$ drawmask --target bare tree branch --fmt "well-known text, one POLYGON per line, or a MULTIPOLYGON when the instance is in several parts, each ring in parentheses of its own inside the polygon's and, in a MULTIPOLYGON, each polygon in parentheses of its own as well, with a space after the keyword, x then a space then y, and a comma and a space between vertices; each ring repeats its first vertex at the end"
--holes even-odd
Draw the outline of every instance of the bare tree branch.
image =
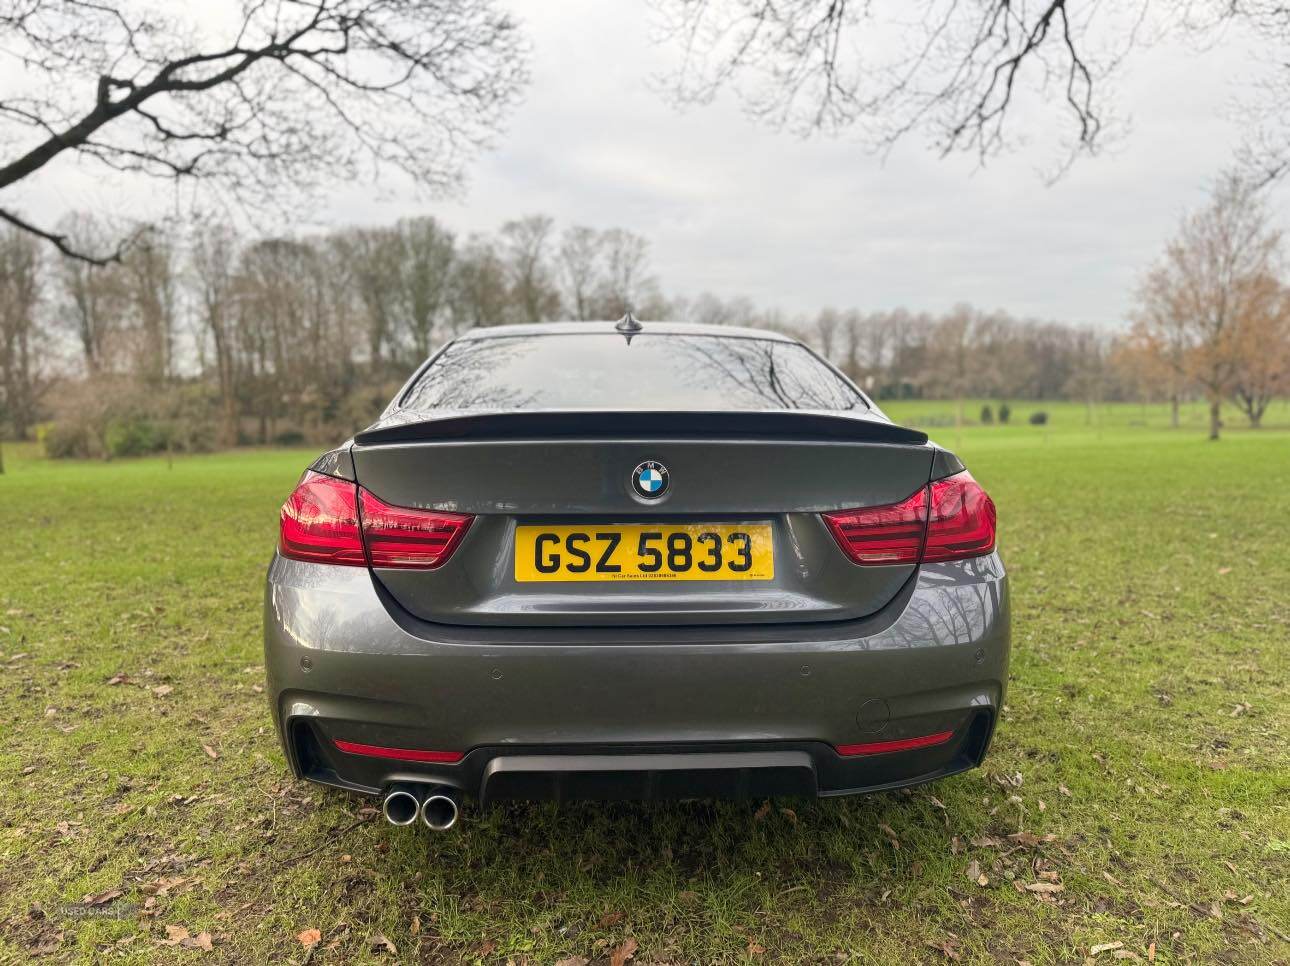
MULTIPOLYGON (((463 165, 497 130, 527 78, 524 45, 511 18, 497 10, 494 0, 249 0, 224 38, 167 18, 138 0, 21 0, 0 11, 0 53, 20 60, 27 85, 0 95, 0 190, 11 189, 67 154, 113 169, 196 186, 229 196, 248 209, 294 206, 327 183, 380 176, 385 169, 396 168, 430 191, 446 191, 459 184, 463 165)), ((74 247, 67 238, 12 218, 65 252, 74 247)))
MULTIPOLYGON (((1015 143, 1008 124, 1024 97, 1063 125, 1064 169, 1079 155, 1094 154, 1117 129, 1112 82, 1126 57, 1142 43, 1179 31, 1219 38, 1224 24, 1237 21, 1251 28, 1275 52, 1277 81, 1266 90, 1256 129, 1244 152, 1246 163, 1267 179, 1281 178, 1290 167, 1290 70, 1290 5, 1280 0, 1127 0, 1123 2, 1052 0, 652 0, 658 15, 658 40, 678 47, 676 68, 661 79, 664 92, 678 105, 702 104, 729 88, 753 118, 804 135, 858 129, 869 145, 883 152, 915 131, 926 135, 942 156, 965 151, 983 161, 1015 143)), ((1026 126, 1033 130, 1037 114, 1027 111, 1026 126)))

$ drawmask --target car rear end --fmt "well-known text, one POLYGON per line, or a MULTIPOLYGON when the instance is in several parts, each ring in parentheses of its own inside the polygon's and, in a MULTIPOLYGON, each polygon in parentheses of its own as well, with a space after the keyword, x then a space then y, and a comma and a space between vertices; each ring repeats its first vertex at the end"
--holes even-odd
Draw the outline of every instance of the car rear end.
POLYGON ((893 425, 841 376, 794 342, 770 337, 651 326, 632 338, 601 328, 567 327, 486 334, 457 343, 423 369, 375 426, 316 462, 284 506, 282 536, 266 592, 266 650, 274 713, 291 767, 306 778, 370 793, 396 791, 424 803, 436 789, 450 799, 831 795, 913 784, 972 767, 983 757, 1004 695, 1009 643, 1007 583, 995 546, 994 506, 957 459, 916 432, 893 425))

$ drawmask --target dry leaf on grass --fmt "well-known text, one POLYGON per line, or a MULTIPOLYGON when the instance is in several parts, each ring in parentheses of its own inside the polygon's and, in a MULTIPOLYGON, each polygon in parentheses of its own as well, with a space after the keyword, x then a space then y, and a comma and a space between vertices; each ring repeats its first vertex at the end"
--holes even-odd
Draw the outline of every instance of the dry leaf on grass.
POLYGON ((203 931, 195 937, 188 938, 181 940, 180 945, 186 948, 196 948, 208 952, 213 951, 213 938, 210 932, 203 931))
POLYGON ((321 932, 317 927, 304 930, 297 934, 297 938, 303 947, 309 948, 315 945, 321 941, 321 932))
POLYGON ((368 946, 371 951, 376 952, 385 952, 393 955, 397 955, 397 948, 394 943, 382 934, 376 934, 368 939, 368 946))
POLYGON ((1041 894, 1052 894, 1064 891, 1064 887, 1061 883, 1046 882, 1042 882, 1025 883, 1024 888, 1029 891, 1041 894))
POLYGON ((589 962, 585 957, 575 955, 555 961, 554 966, 588 966, 589 962))
POLYGON ((610 966, 622 966, 634 957, 639 947, 637 941, 633 938, 629 937, 623 943, 611 950, 610 955, 610 966))
POLYGON ((1124 944, 1120 941, 1116 941, 1092 946, 1089 951, 1089 955, 1095 957, 1102 953, 1123 948, 1124 944))
POLYGON ((747 953, 751 956, 760 956, 765 954, 766 950, 764 946, 752 940, 750 940, 747 947, 747 953))
POLYGON ((99 893, 84 896, 82 901, 84 905, 95 906, 99 906, 107 904, 120 897, 124 892, 119 888, 113 888, 99 893))
POLYGON ((208 757, 214 760, 219 759, 219 754, 210 744, 202 744, 202 749, 208 757))
POLYGON ((163 697, 173 692, 173 686, 166 684, 162 684, 151 689, 153 694, 160 697, 163 697))
POLYGON ((606 929, 618 923, 623 917, 622 912, 607 912, 598 919, 598 926, 602 929, 606 929))

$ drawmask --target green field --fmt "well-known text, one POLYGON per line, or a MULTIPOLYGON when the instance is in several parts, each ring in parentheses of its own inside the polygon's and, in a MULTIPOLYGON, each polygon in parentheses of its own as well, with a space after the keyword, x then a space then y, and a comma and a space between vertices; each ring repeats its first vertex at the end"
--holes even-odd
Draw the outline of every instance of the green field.
MULTIPOLYGON (((987 767, 909 792, 826 802, 520 805, 468 816, 454 833, 389 828, 362 799, 291 782, 268 721, 260 639, 260 598, 279 505, 312 453, 262 451, 108 464, 48 463, 25 446, 6 446, 0 503, 0 961, 43 954, 57 960, 297 962, 610 960, 636 950, 633 962, 1074 962, 1097 952, 1095 961, 1290 962, 1290 447, 1290 407, 1279 406, 1262 432, 1233 430, 1218 444, 1204 442, 1201 408, 1188 407, 1186 430, 1168 431, 1165 408, 1053 406, 1048 427, 1029 427, 1018 403, 1010 427, 933 428, 934 436, 959 449, 999 505, 1002 550, 1013 579, 1015 634, 1009 702, 987 767), (308 950, 297 935, 313 928, 322 938, 308 950)), ((896 418, 942 424, 953 404, 915 402, 889 406, 896 418)))

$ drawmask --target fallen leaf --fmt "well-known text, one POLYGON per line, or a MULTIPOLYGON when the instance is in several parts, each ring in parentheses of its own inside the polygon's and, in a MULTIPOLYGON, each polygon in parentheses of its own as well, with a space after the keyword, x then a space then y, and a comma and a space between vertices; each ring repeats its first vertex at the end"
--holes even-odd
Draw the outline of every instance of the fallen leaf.
POLYGON ((629 937, 623 943, 611 950, 610 955, 610 966, 622 966, 634 957, 639 947, 637 941, 633 938, 629 937))
POLYGON ((397 955, 397 947, 388 938, 381 934, 374 934, 368 941, 369 948, 374 952, 386 952, 393 955, 397 955))
POLYGON ((932 948, 937 950, 945 956, 953 961, 957 961, 961 960, 961 953, 958 951, 957 944, 949 940, 939 942, 928 938, 925 943, 932 948))
POLYGON ((1221 575, 1225 575, 1231 572, 1233 568, 1230 566, 1226 566, 1224 567, 1220 567, 1217 572, 1221 575))
POLYGON ((1066 797, 1071 797, 1072 795, 1071 791, 1063 784, 1059 784, 1058 789, 1060 794, 1066 797))
POLYGON ((165 945, 173 946, 177 945, 183 940, 189 938, 189 933, 186 927, 174 925, 166 925, 165 929, 168 939, 160 941, 165 945))
POLYGON ((163 697, 173 692, 173 687, 165 684, 152 688, 152 693, 159 697, 163 697))
POLYGON ((1041 882, 1025 883, 1024 888, 1029 891, 1042 894, 1051 894, 1064 891, 1064 887, 1061 883, 1041 882))
POLYGON ((419 914, 414 914, 409 929, 411 935, 415 936, 419 934, 421 929, 421 920, 419 914))
POLYGON ((1149 962, 1154 962, 1156 958, 1156 945, 1153 941, 1148 947, 1147 954, 1149 962))
POLYGON ((218 752, 209 744, 202 744, 203 751, 213 760, 220 758, 218 752))
POLYGON ((86 895, 83 899, 83 904, 91 906, 101 906, 111 902, 123 894, 122 888, 113 888, 96 894, 86 895))
POLYGON ((750 940, 747 947, 747 953, 752 956, 760 956, 765 954, 766 950, 764 946, 754 941, 750 940))
POLYGON ((309 948, 315 945, 321 941, 321 932, 317 927, 304 930, 297 934, 297 938, 303 947, 309 948))
POLYGON ((893 849, 899 851, 901 847, 897 836, 893 829, 886 823, 880 823, 879 827, 888 837, 892 845, 893 849))
POLYGON ((186 938, 180 941, 180 945, 186 948, 197 948, 208 952, 213 950, 213 940, 212 936, 209 932, 203 931, 195 937, 190 938, 186 938))
POLYGON ((112 686, 116 686, 124 683, 128 683, 130 679, 123 671, 122 673, 117 673, 107 680, 107 685, 112 686))
POLYGON ((588 966, 589 962, 585 957, 575 955, 555 961, 554 966, 588 966))
POLYGON ((1123 948, 1124 944, 1121 940, 1092 946, 1089 951, 1089 955, 1095 957, 1104 952, 1123 948))
POLYGON ((606 929, 618 923, 623 917, 622 912, 608 912, 601 916, 598 922, 599 928, 606 929))

